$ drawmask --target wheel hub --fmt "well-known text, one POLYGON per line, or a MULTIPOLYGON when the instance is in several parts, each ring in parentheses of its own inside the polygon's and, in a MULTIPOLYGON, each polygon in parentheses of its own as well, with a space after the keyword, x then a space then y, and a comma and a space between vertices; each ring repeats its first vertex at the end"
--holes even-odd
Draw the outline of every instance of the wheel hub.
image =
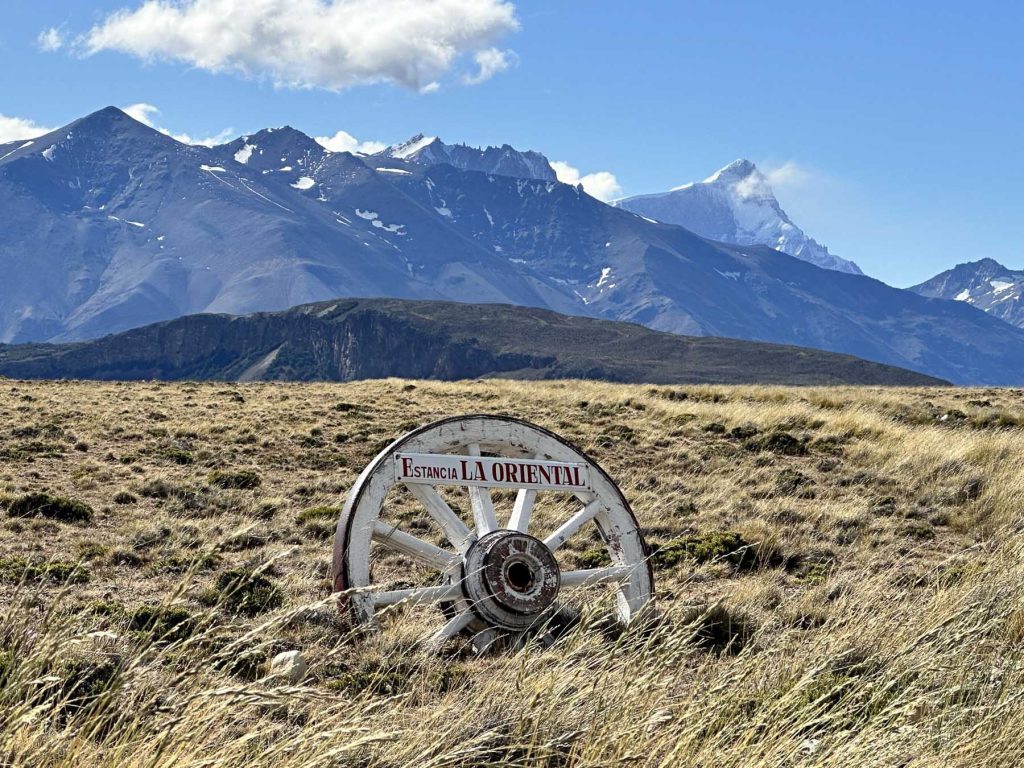
POLYGON ((524 533, 507 530, 498 530, 487 534, 478 540, 467 553, 464 568, 464 587, 471 608, 477 616, 490 625, 512 630, 524 630, 536 622, 552 604, 557 596, 561 580, 559 566, 552 553, 541 541, 524 533))

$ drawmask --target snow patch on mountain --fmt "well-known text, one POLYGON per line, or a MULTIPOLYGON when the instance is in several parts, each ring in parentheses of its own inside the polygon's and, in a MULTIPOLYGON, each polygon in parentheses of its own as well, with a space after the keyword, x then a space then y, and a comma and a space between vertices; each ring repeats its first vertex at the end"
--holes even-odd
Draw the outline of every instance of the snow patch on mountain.
POLYGON ((386 156, 402 159, 407 159, 437 140, 437 137, 418 134, 402 144, 391 146, 381 152, 386 156))
POLYGON ((682 226, 708 239, 741 245, 765 245, 821 267, 851 274, 863 274, 854 262, 832 255, 828 249, 807 235, 794 223, 780 206, 767 179, 751 161, 740 159, 720 169, 702 181, 678 186, 668 192, 637 196, 617 201, 612 204, 648 218, 682 226))
POLYGON ((248 163, 256 146, 251 144, 245 143, 242 148, 235 152, 234 157, 235 161, 243 165, 248 163))

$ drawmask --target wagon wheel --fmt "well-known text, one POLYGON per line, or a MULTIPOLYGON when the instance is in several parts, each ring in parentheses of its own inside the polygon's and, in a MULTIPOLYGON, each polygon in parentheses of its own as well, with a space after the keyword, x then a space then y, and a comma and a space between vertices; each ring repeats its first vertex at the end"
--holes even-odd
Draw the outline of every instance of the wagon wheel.
POLYGON ((621 491, 606 473, 577 448, 543 428, 509 417, 477 415, 442 420, 413 430, 387 447, 363 470, 348 495, 335 532, 332 574, 335 592, 346 592, 341 601, 357 622, 373 625, 382 609, 397 605, 438 604, 438 628, 426 639, 434 648, 459 635, 470 635, 478 651, 496 642, 515 644, 558 611, 558 595, 578 587, 584 600, 597 584, 609 585, 616 590, 616 616, 628 624, 653 597, 653 579, 637 522, 621 491), (527 465, 551 462, 546 468, 577 466, 589 482, 569 492, 507 478, 498 486, 516 490, 511 514, 504 526, 497 518, 490 487, 467 484, 473 524, 463 520, 435 488, 439 485, 462 485, 460 481, 412 481, 402 474, 401 457, 418 456, 438 463, 465 464, 455 457, 478 457, 500 475, 501 457, 520 464, 525 480, 527 465), (373 542, 430 569, 435 575, 434 585, 402 588, 374 584, 371 572, 371 546, 373 542), (388 492, 404 485, 444 536, 441 547, 382 519, 388 492), (554 555, 569 538, 588 525, 595 525, 611 564, 601 568, 564 569, 554 555), (549 492, 572 501, 575 511, 544 537, 530 521, 539 497, 549 492))

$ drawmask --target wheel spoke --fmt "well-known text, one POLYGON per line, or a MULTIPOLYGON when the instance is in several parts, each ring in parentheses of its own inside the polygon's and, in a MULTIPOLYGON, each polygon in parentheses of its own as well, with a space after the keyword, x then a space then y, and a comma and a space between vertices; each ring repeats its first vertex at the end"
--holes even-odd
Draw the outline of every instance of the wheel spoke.
POLYGON ((378 520, 374 523, 373 539, 390 548, 408 556, 427 566, 443 571, 449 568, 457 559, 455 555, 440 548, 406 533, 388 524, 378 520))
POLYGON ((628 578, 633 569, 628 566, 613 566, 603 568, 575 570, 562 572, 561 577, 561 587, 571 587, 589 585, 610 581, 620 581, 628 578))
POLYGON ((385 591, 373 593, 374 609, 401 603, 412 605, 441 602, 447 600, 453 600, 462 596, 461 584, 456 584, 385 591))
POLYGON ((602 505, 601 499, 594 499, 574 515, 546 539, 543 543, 552 551, 556 550, 585 524, 592 520, 602 505))
POLYGON ((462 521, 432 486, 413 483, 409 483, 405 486, 424 507, 429 515, 442 529, 448 539, 458 551, 464 553, 472 542, 472 535, 470 531, 462 521))
POLYGON ((508 525, 509 529, 525 533, 527 532, 537 492, 535 489, 520 489, 517 494, 512 513, 508 525))
MULTIPOLYGON (((478 536, 482 536, 487 533, 499 529, 495 515, 490 489, 482 487, 470 486, 468 490, 473 513, 474 521, 478 536)), ((481 456, 480 445, 474 443, 465 447, 469 456, 481 456)))
POLYGON ((475 615, 467 608, 454 616, 439 630, 430 638, 430 644, 435 647, 440 646, 452 638, 468 626, 475 615))

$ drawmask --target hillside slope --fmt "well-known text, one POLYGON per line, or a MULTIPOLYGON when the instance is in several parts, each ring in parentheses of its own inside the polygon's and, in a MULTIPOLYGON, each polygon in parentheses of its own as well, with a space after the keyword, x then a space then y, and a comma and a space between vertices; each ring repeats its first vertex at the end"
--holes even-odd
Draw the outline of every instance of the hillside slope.
POLYGON ((89 342, 65 345, 0 346, 0 374, 20 378, 311 380, 345 381, 393 376, 452 380, 492 376, 533 379, 580 378, 626 382, 673 383, 716 382, 748 383, 929 385, 942 382, 915 372, 816 350, 710 337, 686 337, 652 331, 638 325, 562 315, 545 310, 493 304, 481 305, 377 299, 337 301, 303 306, 284 312, 244 316, 208 315, 189 316, 89 342))

